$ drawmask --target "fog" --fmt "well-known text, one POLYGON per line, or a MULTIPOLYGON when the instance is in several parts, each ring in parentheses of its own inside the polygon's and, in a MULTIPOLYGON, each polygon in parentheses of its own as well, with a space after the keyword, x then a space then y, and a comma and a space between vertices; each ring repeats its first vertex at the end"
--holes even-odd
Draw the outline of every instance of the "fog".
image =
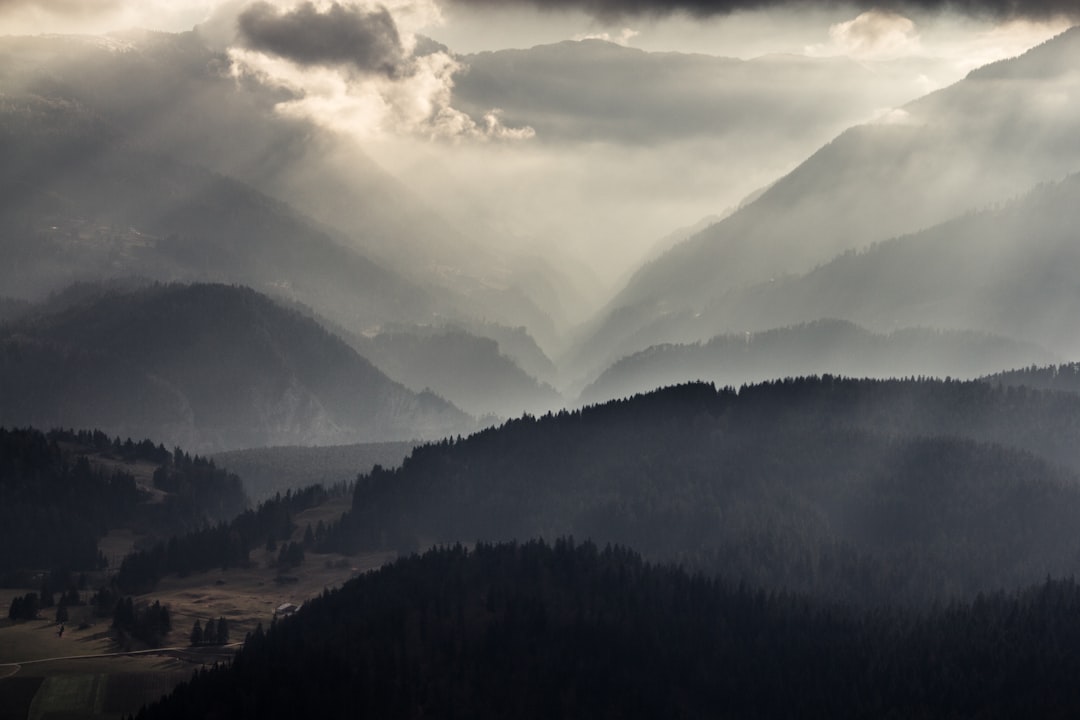
MULTIPOLYGON (((523 396, 547 382, 569 399, 619 359, 663 342, 698 343, 726 333, 761 332, 829 318, 847 319, 880 334, 913 327, 995 334, 1004 343, 1033 343, 1033 356, 1068 359, 1073 346, 1051 341, 1062 323, 1030 323, 1031 309, 990 317, 976 308, 1006 303, 986 288, 1014 266, 1004 259, 944 315, 909 303, 895 313, 847 311, 836 295, 814 296, 800 278, 840 255, 989 208, 1080 170, 1073 42, 1059 39, 1022 62, 975 69, 1021 54, 1066 30, 1075 19, 1071 3, 918 2, 483 2, 479 0, 395 0, 388 2, 9 2, 0 3, 0 98, 5 114, 5 240, 21 264, 4 273, 0 296, 38 301, 72 281, 131 276, 240 283, 307 310, 363 354, 381 352, 379 368, 413 389, 455 394, 454 372, 471 373, 461 387, 480 387, 481 367, 559 367, 515 386, 523 396), (400 354, 461 332, 473 358, 439 374, 400 354), (25 233, 51 238, 47 256, 25 233), (145 181, 157 158, 163 163, 156 184, 145 181), (784 278, 783 292, 759 289, 784 278)), ((514 404, 481 402, 473 395, 459 399, 473 413, 514 414, 514 404)), ((1041 225, 1032 211, 1024 231, 1039 236, 1041 225)))

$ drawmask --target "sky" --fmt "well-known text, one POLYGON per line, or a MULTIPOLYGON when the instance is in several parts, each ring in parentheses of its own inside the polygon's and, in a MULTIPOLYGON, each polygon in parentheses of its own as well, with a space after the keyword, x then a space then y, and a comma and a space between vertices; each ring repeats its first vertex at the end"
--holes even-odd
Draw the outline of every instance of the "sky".
POLYGON ((886 121, 897 106, 951 83, 982 64, 1018 54, 1071 26, 1073 0, 857 2, 758 0, 391 0, 380 3, 207 0, 0 0, 0 32, 5 34, 92 33, 135 27, 174 32, 198 28, 207 42, 228 53, 236 77, 254 77, 288 92, 276 111, 307 120, 358 146, 431 207, 468 232, 512 251, 541 253, 576 268, 599 302, 641 262, 663 249, 674 231, 728 211, 752 193, 776 180, 851 124, 886 121), (609 42, 508 58, 493 52, 587 39, 609 42))

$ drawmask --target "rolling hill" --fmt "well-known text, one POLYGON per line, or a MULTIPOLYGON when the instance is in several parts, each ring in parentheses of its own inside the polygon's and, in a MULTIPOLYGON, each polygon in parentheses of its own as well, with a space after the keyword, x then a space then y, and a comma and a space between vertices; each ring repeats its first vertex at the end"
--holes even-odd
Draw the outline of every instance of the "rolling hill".
POLYGON ((264 445, 323 444, 439 437, 471 428, 471 420, 452 405, 428 393, 416 394, 393 382, 314 321, 244 287, 205 285, 156 285, 124 292, 105 288, 81 288, 57 296, 34 315, 5 328, 0 423, 44 426, 96 426, 111 434, 148 434, 202 452, 264 445))
POLYGON ((678 386, 573 412, 516 420, 463 439, 418 447, 399 469, 374 471, 358 481, 351 510, 328 535, 326 551, 413 550, 433 544, 564 536, 627 544, 651 560, 675 560, 697 569, 772 589, 793 589, 848 602, 924 602, 1014 586, 1077 571, 1080 549, 1073 527, 1080 514, 1080 458, 1075 445, 1080 406, 1077 395, 998 387, 979 382, 912 380, 846 380, 825 376, 745 386, 737 392, 702 384, 678 386))
POLYGON ((607 369, 581 393, 580 402, 594 403, 628 396, 660 387, 699 379, 720 386, 735 386, 806 373, 878 378, 924 376, 972 379, 1001 368, 1014 368, 1050 362, 1054 356, 1036 346, 980 333, 909 328, 877 335, 847 321, 823 320, 769 331, 718 336, 702 344, 656 346, 627 357, 607 369))

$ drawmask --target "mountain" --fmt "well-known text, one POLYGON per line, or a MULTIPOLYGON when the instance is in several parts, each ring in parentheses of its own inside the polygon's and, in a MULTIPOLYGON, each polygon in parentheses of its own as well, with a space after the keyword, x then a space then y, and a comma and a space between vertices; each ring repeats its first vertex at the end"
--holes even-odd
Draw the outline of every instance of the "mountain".
POLYGON ((429 389, 474 416, 492 415, 503 418, 517 416, 524 412, 543 413, 561 406, 564 401, 553 388, 534 379, 503 353, 495 340, 478 337, 459 329, 412 327, 381 333, 369 338, 359 338, 356 343, 357 350, 390 377, 417 391, 429 389))
POLYGON ((7 327, 2 340, 0 424, 52 426, 96 426, 113 435, 149 434, 200 452, 264 445, 322 444, 438 437, 471 428, 471 419, 448 403, 428 393, 415 394, 388 379, 341 340, 304 315, 280 307, 265 296, 240 286, 204 285, 156 285, 129 291, 84 287, 56 297, 37 314, 7 327))
POLYGON ((443 543, 569 536, 632 546, 650 560, 669 561, 769 589, 792 589, 851 603, 919 603, 1033 582, 1080 569, 1080 544, 1073 529, 1080 512, 1080 458, 1074 440, 1080 420, 1080 399, 1076 395, 994 387, 980 382, 842 380, 826 376, 746 386, 736 392, 702 384, 679 386, 578 411, 512 421, 466 438, 419 447, 396 470, 376 470, 358 480, 351 509, 329 533, 325 551, 410 550, 443 543))
POLYGON ((716 336, 706 343, 659 345, 627 357, 608 368, 581 393, 580 402, 588 403, 600 402, 683 382, 701 380, 721 386, 733 386, 804 374, 832 374, 851 377, 904 377, 921 376, 975 378, 995 370, 1049 362, 1053 355, 1036 346, 980 333, 909 328, 877 335, 847 321, 823 320, 762 332, 716 336))
POLYGON ((629 550, 558 539, 553 545, 538 542, 441 548, 398 561, 311 600, 294 616, 255 630, 233 660, 204 671, 138 715, 139 720, 203 717, 269 720, 300 717, 339 717, 344 708, 357 717, 569 718, 636 718, 807 717, 1069 717, 1080 711, 1080 693, 1074 680, 1080 666, 1074 647, 1080 640, 1080 591, 1073 581, 1043 581, 1021 592, 989 596, 914 613, 818 604, 798 596, 772 594, 646 562, 629 550))
MULTIPOLYGON (((736 289, 805 272, 843 252, 949 221, 964 214, 1017 196, 1043 181, 1058 180, 1080 168, 1080 137, 1073 131, 1080 120, 1080 79, 1073 70, 1080 59, 1080 28, 1074 28, 1016 58, 974 72, 958 83, 903 106, 877 122, 849 128, 768 189, 759 198, 640 269, 586 335, 573 361, 579 373, 605 366, 624 355, 658 343, 699 341, 722 331, 753 330, 827 317, 856 318, 837 312, 764 325, 735 325, 698 335, 666 330, 671 318, 680 321, 724 300, 724 295, 736 289)), ((1024 239, 1057 228, 1052 217, 1025 229, 1024 239)))
POLYGON ((465 55, 460 58, 467 68, 455 81, 454 96, 457 106, 477 117, 496 107, 507 126, 532 126, 543 141, 621 142, 629 145, 656 144, 693 137, 740 137, 740 143, 768 154, 770 142, 792 147, 825 138, 883 106, 893 106, 920 95, 916 83, 895 76, 894 82, 881 82, 886 70, 844 58, 814 58, 791 55, 768 55, 749 60, 674 52, 648 52, 598 39, 583 40, 465 55), (804 121, 794 126, 784 118, 784 113, 796 113, 804 121), (624 92, 628 84, 636 88, 634 93, 624 92))
MULTIPOLYGON (((210 49, 199 32, 169 33, 132 31, 101 36, 0 37, 0 134, 7 135, 4 151, 15 182, 27 181, 27 191, 60 200, 73 195, 75 218, 31 217, 32 228, 70 232, 75 223, 85 246, 117 236, 129 244, 144 240, 129 229, 160 237, 193 235, 213 248, 224 234, 243 246, 269 233, 268 243, 291 234, 297 247, 310 248, 314 258, 288 258, 299 265, 296 278, 229 277, 219 273, 155 279, 228 280, 266 289, 269 282, 299 284, 297 296, 329 316, 344 314, 340 305, 370 309, 382 321, 430 322, 433 311, 457 320, 488 317, 513 326, 525 324, 550 341, 559 332, 544 305, 560 313, 545 284, 559 286, 567 282, 553 266, 538 267, 525 279, 512 256, 500 254, 498 244, 475 236, 474 228, 455 228, 363 152, 360 147, 304 119, 275 111, 278 104, 296 98, 288 90, 250 73, 237 72, 229 55, 210 49), (317 298, 302 265, 328 260, 324 237, 333 238, 340 268, 327 261, 322 293, 336 297, 317 298), (53 123, 60 107, 78 116, 62 120, 65 133, 91 137, 67 138, 60 149, 34 140, 44 134, 55 138, 57 131, 36 126, 42 119, 53 123), (268 204, 268 197, 289 203, 252 219, 248 204, 268 204), (215 205, 221 200, 225 208, 239 204, 235 214, 225 215, 215 205), (200 212, 207 211, 206 226, 191 227, 200 212), (339 278, 366 262, 350 283, 339 278), (238 202, 237 193, 266 196, 238 202), (96 239, 83 220, 99 226, 96 239), (118 204, 111 223, 100 222, 118 204), (365 303, 349 297, 366 291, 365 303), (131 218, 124 213, 145 207, 131 218)), ((200 245, 189 255, 216 255, 200 245)), ((243 258, 258 263, 258 248, 243 258)))
POLYGON ((1038 345, 1067 358, 1080 354, 1073 321, 1080 309, 1080 294, 1073 279, 1080 262, 1074 229, 1080 220, 1080 175, 1072 175, 1059 182, 1044 184, 1018 199, 909 235, 872 245, 864 250, 846 253, 808 273, 731 292, 700 310, 696 317, 671 318, 669 329, 682 336, 721 329, 772 327, 826 317, 842 318, 883 333, 914 324, 948 330, 966 329, 995 334, 1038 345))
POLYGON ((37 97, 5 98, 0 103, 0 147, 8 160, 0 172, 0 243, 9 260, 0 271, 0 285, 8 295, 37 300, 71 282, 137 275, 160 280, 212 280, 239 283, 308 303, 339 322, 362 328, 389 320, 429 319, 436 309, 431 294, 349 248, 291 208, 239 182, 203 169, 131 147, 113 127, 80 104, 37 97))

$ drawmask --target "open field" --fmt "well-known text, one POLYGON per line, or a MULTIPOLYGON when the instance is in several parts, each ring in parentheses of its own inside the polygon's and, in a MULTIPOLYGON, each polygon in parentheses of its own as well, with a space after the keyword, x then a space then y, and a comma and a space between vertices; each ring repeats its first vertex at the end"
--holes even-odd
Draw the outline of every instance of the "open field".
MULTIPOLYGON (((37 620, 14 623, 0 619, 0 720, 25 720, 103 718, 110 720, 136 712, 143 704, 153 701, 189 677, 197 667, 228 659, 239 642, 260 623, 269 625, 279 604, 302 602, 359 574, 379 567, 395 557, 391 552, 354 556, 308 554, 303 565, 282 573, 275 566, 276 554, 261 548, 251 551, 251 566, 165 578, 155 591, 135 598, 137 604, 158 601, 170 608, 174 630, 166 639, 167 648, 147 649, 135 642, 121 648, 109 633, 111 618, 95 618, 88 607, 72 607, 63 637, 58 636, 52 609, 43 610, 37 620), (221 618, 227 618, 233 647, 186 647, 193 622, 221 618)), ((300 540, 308 523, 328 522, 339 517, 347 501, 299 513, 293 540, 300 540)), ((8 608, 13 598, 37 590, 33 588, 0 589, 0 608, 8 608)), ((131 541, 129 536, 112 537, 118 550, 131 541)))

